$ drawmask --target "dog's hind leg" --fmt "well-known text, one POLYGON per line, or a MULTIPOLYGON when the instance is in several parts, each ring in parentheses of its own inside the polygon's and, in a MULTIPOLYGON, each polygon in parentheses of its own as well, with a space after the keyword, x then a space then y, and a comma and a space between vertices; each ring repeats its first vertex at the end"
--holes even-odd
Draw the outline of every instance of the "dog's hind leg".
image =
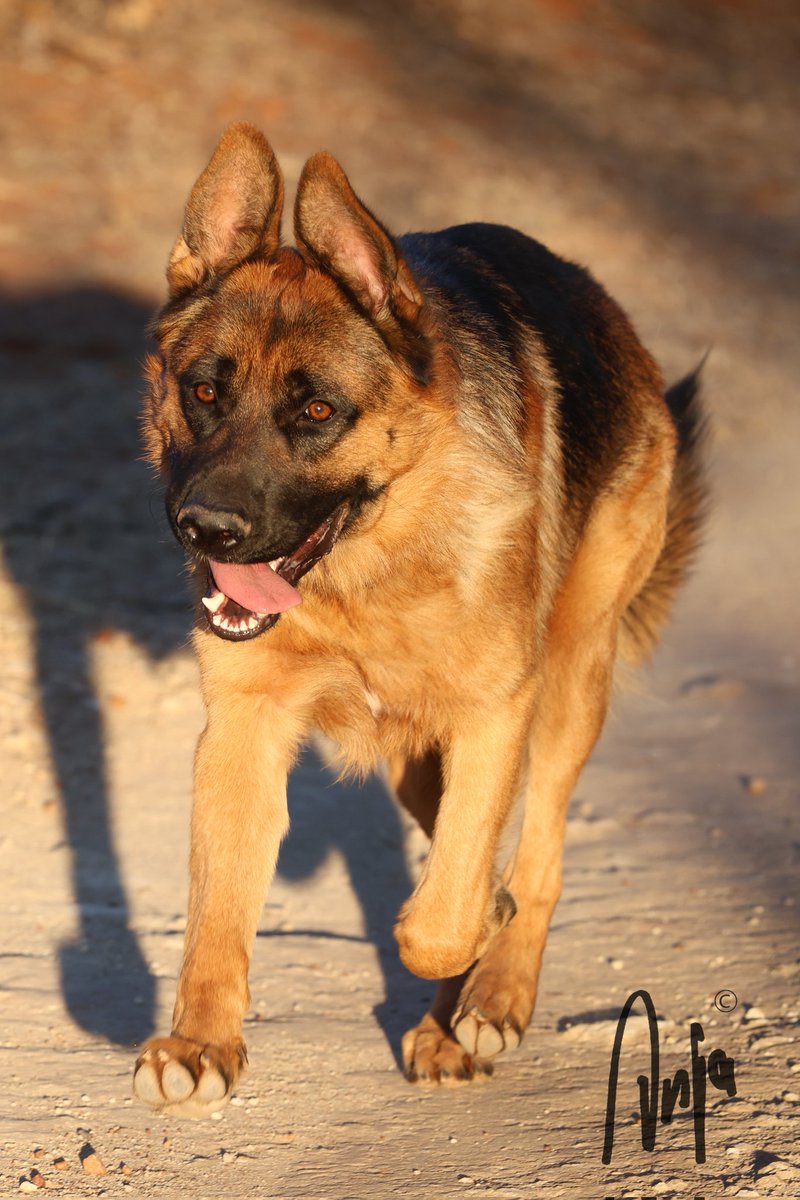
POLYGON ((436 1083, 453 1083, 489 1073, 493 1056, 518 1045, 532 1015, 549 922, 560 892, 562 849, 567 805, 575 782, 601 730, 607 708, 620 621, 626 607, 650 574, 663 540, 666 480, 656 456, 621 492, 604 500, 592 519, 553 609, 540 691, 530 731, 530 758, 524 801, 525 809, 519 845, 504 875, 519 907, 514 921, 498 932, 478 961, 458 977, 441 983, 431 1010, 403 1040, 403 1058, 408 1079, 436 1083))
POLYGON ((521 837, 509 874, 509 885, 519 906, 515 922, 498 933, 483 956, 466 977, 451 1018, 451 1026, 467 1054, 489 1057, 518 1045, 534 1009, 539 972, 551 916, 560 892, 562 853, 567 805, 579 774, 600 733, 606 716, 621 617, 650 574, 663 544, 667 475, 662 447, 623 489, 599 503, 555 604, 550 624, 542 687, 531 731, 530 764, 521 837))
POLYGON ((250 955, 267 887, 273 874, 280 843, 287 827, 286 779, 298 738, 291 715, 259 694, 233 693, 218 687, 209 694, 208 723, 197 748, 191 840, 189 913, 171 1036, 146 1042, 135 1067, 134 1089, 141 1100, 160 1111, 179 1116, 205 1116, 225 1104, 246 1059, 241 1024, 250 999, 247 978, 250 955))

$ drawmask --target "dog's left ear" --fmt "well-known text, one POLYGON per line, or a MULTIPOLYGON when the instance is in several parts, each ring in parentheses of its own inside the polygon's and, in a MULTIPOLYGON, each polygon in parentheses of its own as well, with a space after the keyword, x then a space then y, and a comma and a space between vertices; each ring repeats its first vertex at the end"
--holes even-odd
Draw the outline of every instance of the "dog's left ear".
POLYGON ((355 194, 343 170, 333 157, 323 151, 308 160, 301 175, 296 198, 294 224, 298 247, 339 282, 376 326, 388 345, 422 384, 428 381, 430 354, 429 342, 420 328, 424 299, 401 253, 388 232, 355 194))

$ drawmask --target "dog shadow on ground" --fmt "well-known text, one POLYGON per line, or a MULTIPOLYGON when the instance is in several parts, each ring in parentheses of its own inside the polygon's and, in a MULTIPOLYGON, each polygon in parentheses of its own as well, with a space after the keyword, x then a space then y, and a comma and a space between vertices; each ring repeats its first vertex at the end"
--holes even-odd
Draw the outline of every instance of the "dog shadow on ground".
MULTIPOLYGON (((80 935, 58 948, 63 996, 71 1016, 84 1030, 122 1045, 140 1041, 155 1029, 156 983, 132 929, 118 853, 114 845, 102 718, 91 674, 91 646, 109 630, 124 630, 156 661, 185 646, 192 618, 182 578, 182 556, 165 522, 159 485, 142 460, 137 429, 144 330, 151 313, 142 302, 106 289, 80 288, 38 296, 0 298, 0 363, 6 388, 0 474, 4 482, 4 506, 1 518, 4 565, 21 594, 31 620, 41 710, 71 855, 72 887, 80 919, 80 935)), ((390 1019, 398 987, 421 986, 400 967, 390 934, 394 914, 412 888, 405 866, 399 817, 386 791, 377 782, 365 789, 334 785, 320 772, 318 787, 309 786, 307 769, 304 786, 289 785, 294 835, 285 845, 278 869, 294 881, 308 877, 333 846, 343 854, 363 913, 366 938, 375 942, 386 983, 387 998, 375 1013, 391 1040, 403 1030, 390 1019)))
MULTIPOLYGON (((414 886, 404 852, 404 832, 398 810, 381 780, 374 777, 362 783, 336 780, 336 771, 326 766, 318 749, 308 748, 289 780, 289 804, 292 830, 281 850, 277 873, 293 883, 309 878, 334 849, 342 856, 353 891, 362 911, 364 934, 362 940, 374 945, 383 980, 384 999, 372 1009, 400 1066, 399 1045, 403 1033, 420 1018, 433 996, 434 984, 412 976, 401 964, 392 931, 399 907, 408 898, 414 886)), ((260 936, 305 936, 324 939, 343 936, 322 929, 305 930, 294 928, 286 935, 266 929, 260 936)))

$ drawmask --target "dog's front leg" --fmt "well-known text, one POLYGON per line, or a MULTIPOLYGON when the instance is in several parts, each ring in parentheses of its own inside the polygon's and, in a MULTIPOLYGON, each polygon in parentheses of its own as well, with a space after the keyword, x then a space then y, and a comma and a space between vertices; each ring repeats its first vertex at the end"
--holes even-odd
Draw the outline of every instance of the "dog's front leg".
POLYGON ((189 913, 171 1037, 148 1041, 136 1063, 135 1090, 142 1101, 162 1111, 183 1116, 204 1116, 220 1108, 226 1101, 246 1060, 241 1024, 250 999, 247 981, 249 960, 266 891, 274 871, 280 842, 287 829, 286 779, 298 740, 291 715, 261 695, 214 692, 209 699, 208 722, 197 749, 191 836, 189 913))
POLYGON ((495 870, 498 842, 516 794, 532 717, 534 689, 532 684, 493 712, 476 714, 470 725, 455 732, 448 746, 443 748, 444 787, 425 870, 414 892, 400 911, 395 931, 402 961, 412 972, 424 978, 446 978, 461 974, 477 959, 493 936, 515 915, 515 905, 511 894, 499 882, 495 870))

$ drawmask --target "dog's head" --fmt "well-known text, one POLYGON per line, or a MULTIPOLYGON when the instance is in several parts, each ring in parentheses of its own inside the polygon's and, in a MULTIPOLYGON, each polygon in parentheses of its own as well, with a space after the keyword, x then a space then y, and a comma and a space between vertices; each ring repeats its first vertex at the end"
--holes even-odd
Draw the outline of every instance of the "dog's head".
POLYGON ((263 136, 248 124, 230 127, 190 194, 183 227, 168 265, 169 299, 153 326, 161 353, 149 358, 144 430, 149 456, 166 477, 166 505, 173 531, 195 560, 207 566, 210 588, 204 602, 210 627, 221 637, 241 641, 260 635, 300 598, 294 584, 342 539, 353 535, 375 517, 384 491, 413 464, 425 435, 424 424, 408 418, 425 394, 432 360, 422 295, 395 242, 354 193, 340 166, 327 154, 314 155, 301 173, 295 211, 296 250, 280 246, 283 183, 273 152, 263 136))

